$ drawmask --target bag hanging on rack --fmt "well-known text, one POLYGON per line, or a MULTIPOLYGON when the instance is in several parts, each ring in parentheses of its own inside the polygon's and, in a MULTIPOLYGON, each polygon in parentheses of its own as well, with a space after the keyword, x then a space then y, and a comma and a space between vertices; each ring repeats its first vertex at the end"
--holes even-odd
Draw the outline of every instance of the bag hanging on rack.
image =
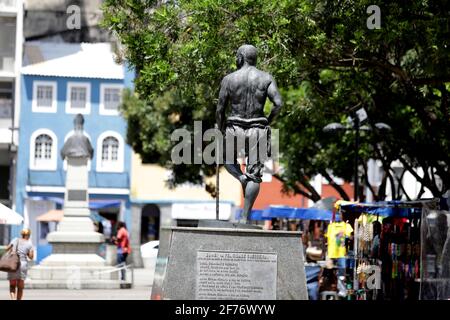
POLYGON ((15 272, 19 269, 20 265, 20 260, 19 256, 17 252, 17 248, 19 240, 17 240, 15 246, 15 250, 14 247, 3 255, 0 259, 0 271, 9 272, 15 272))

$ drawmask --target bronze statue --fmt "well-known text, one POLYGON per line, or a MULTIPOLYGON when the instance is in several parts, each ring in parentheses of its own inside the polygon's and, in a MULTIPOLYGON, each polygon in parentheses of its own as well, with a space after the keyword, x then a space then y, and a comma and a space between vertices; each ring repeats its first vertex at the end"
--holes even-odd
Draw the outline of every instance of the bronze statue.
POLYGON ((264 159, 256 155, 261 143, 267 144, 267 150, 270 156, 270 124, 278 114, 282 105, 282 99, 275 82, 271 75, 256 68, 257 56, 257 49, 251 45, 242 45, 237 51, 237 64, 238 70, 224 77, 221 84, 216 114, 216 122, 221 132, 225 134, 225 141, 240 139, 245 142, 245 148, 244 155, 247 159, 246 172, 243 173, 237 160, 238 149, 234 148, 232 161, 225 161, 225 167, 230 174, 240 181, 244 194, 244 208, 242 216, 248 224, 248 217, 259 192, 264 163, 264 159), (264 107, 267 97, 273 103, 273 107, 268 118, 264 113, 264 107), (228 102, 232 105, 229 117, 225 120, 225 113, 228 102))
POLYGON ((92 159, 93 155, 93 149, 89 139, 85 136, 83 132, 84 118, 81 114, 77 114, 74 120, 74 132, 68 139, 65 143, 61 151, 61 156, 63 160, 67 157, 74 158, 88 158, 92 159))

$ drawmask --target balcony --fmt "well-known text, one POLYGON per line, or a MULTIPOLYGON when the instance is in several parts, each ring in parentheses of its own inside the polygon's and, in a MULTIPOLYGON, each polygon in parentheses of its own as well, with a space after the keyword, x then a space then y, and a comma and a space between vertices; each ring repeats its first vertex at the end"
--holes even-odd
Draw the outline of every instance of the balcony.
MULTIPOLYGON (((128 189, 130 185, 129 172, 117 173, 104 173, 93 171, 89 171, 89 188, 115 188, 128 189)), ((56 171, 44 171, 28 170, 28 174, 27 185, 32 186, 51 186, 64 187, 65 185, 66 171, 60 169, 56 171)))
POLYGON ((18 8, 17 4, 19 0, 0 0, 0 15, 9 16, 17 14, 17 8, 18 8))

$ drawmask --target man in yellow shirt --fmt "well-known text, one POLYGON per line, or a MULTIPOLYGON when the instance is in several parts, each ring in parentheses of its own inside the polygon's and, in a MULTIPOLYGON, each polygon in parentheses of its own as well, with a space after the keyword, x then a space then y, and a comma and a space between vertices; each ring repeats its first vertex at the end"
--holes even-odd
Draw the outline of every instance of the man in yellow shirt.
POLYGON ((333 222, 329 224, 326 235, 327 239, 328 247, 328 259, 333 259, 337 265, 338 271, 338 293, 340 297, 344 297, 347 295, 345 285, 346 263, 346 239, 350 237, 353 231, 351 225, 345 222, 333 222))

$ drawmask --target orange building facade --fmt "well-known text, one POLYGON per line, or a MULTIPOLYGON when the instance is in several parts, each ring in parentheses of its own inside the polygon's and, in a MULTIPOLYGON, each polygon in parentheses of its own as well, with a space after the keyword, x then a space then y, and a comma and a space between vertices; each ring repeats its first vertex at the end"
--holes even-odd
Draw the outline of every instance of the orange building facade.
MULTIPOLYGON (((308 198, 301 195, 286 194, 282 192, 282 183, 273 177, 270 181, 261 183, 260 188, 260 192, 256 201, 252 209, 259 210, 264 209, 271 205, 279 205, 295 207, 301 207, 306 208, 310 206, 311 204, 308 198)), ((322 198, 335 197, 338 199, 342 199, 338 192, 330 185, 325 183, 322 183, 318 191, 321 194, 322 198)), ((353 196, 353 184, 349 183, 345 183, 341 185, 345 192, 351 197, 353 196)), ((241 207, 243 207, 244 200, 243 197, 243 193, 241 193, 241 207)))

